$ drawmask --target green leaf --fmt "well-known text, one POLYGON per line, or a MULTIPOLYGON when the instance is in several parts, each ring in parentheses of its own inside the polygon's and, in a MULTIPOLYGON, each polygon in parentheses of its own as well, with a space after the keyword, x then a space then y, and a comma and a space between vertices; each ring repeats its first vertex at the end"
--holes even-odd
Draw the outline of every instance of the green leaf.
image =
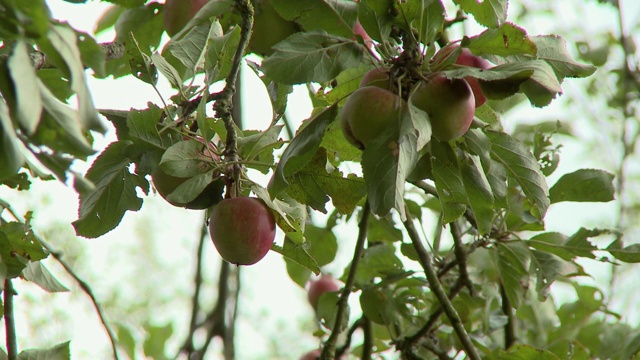
POLYGON ((523 299, 524 291, 529 285, 529 264, 531 260, 531 252, 523 242, 513 242, 511 243, 497 243, 497 255, 498 267, 504 288, 507 296, 512 306, 517 309, 520 305, 523 299))
POLYGON ((331 167, 328 163, 326 151, 320 148, 314 158, 302 169, 293 175, 288 180, 291 186, 287 189, 287 193, 295 199, 321 212, 326 213, 325 204, 329 199, 327 195, 331 196, 332 201, 337 210, 343 214, 349 214, 353 212, 357 204, 366 194, 365 184, 362 178, 351 175, 344 177, 341 171, 335 168, 331 167))
POLYGON ((443 215, 442 223, 446 224, 454 221, 464 214, 468 200, 457 158, 451 147, 448 143, 442 143, 436 140, 431 140, 431 160, 432 172, 440 203, 442 207, 443 215))
POLYGON ((490 185, 494 198, 495 205, 501 208, 508 208, 507 199, 508 192, 507 183, 507 174, 503 165, 490 157, 490 152, 491 144, 487 136, 480 129, 471 129, 464 135, 464 140, 471 153, 479 156, 485 176, 490 185))
POLYGON ((241 30, 239 26, 222 36, 210 36, 208 40, 205 58, 205 67, 207 78, 207 82, 210 84, 225 79, 228 75, 231 67, 232 61, 239 43, 241 30))
POLYGON ((424 44, 430 44, 434 42, 439 34, 443 31, 445 19, 445 10, 441 0, 415 0, 409 1, 399 2, 400 8, 396 17, 395 22, 399 25, 407 30, 413 31, 418 30, 418 40, 424 44))
POLYGON ((173 326, 170 322, 163 326, 157 326, 149 324, 146 324, 145 329, 147 333, 146 339, 144 340, 143 347, 144 354, 150 358, 157 360, 166 360, 170 359, 165 354, 165 345, 173 333, 173 326))
POLYGON ((153 86, 157 85, 158 79, 158 71, 150 56, 143 51, 144 48, 141 47, 133 34, 130 34, 127 44, 133 43, 133 46, 127 48, 127 52, 129 56, 129 65, 131 74, 138 79, 153 86))
POLYGON ((22 277, 26 280, 30 281, 36 284, 46 291, 49 292, 68 292, 69 290, 66 286, 60 283, 40 261, 30 261, 22 272, 22 277))
POLYGON ((275 53, 265 60, 262 65, 263 70, 267 76, 276 81, 287 84, 296 84, 312 82, 326 82, 333 79, 346 69, 359 66, 364 60, 362 46, 353 41, 320 31, 296 33, 274 46, 275 53))
POLYGON ((515 345, 506 350, 496 350, 491 353, 487 360, 553 360, 561 360, 561 358, 547 350, 541 349, 537 349, 529 345, 515 345))
POLYGON ((8 112, 8 109, 3 101, 0 101, 0 181, 1 181, 14 177, 24 162, 24 158, 20 150, 17 136, 12 121, 8 112))
POLYGON ((42 99, 37 95, 39 90, 38 85, 38 78, 35 71, 25 43, 23 42, 17 42, 12 53, 7 62, 7 66, 12 78, 16 109, 11 109, 21 128, 25 130, 27 135, 32 135, 35 131, 39 123, 42 110, 42 99))
POLYGON ((560 77, 577 77, 581 78, 590 76, 596 71, 596 67, 579 63, 574 60, 568 52, 565 39, 557 35, 544 35, 542 36, 535 36, 530 38, 536 46, 537 50, 537 58, 547 61, 553 68, 556 74, 560 77))
POLYGON ((182 80, 178 70, 173 67, 173 66, 157 52, 151 55, 151 60, 156 67, 169 82, 174 88, 180 89, 182 86, 182 80))
POLYGON ((85 237, 94 238, 102 235, 114 229, 120 222, 126 211, 138 211, 142 205, 142 199, 138 197, 136 191, 138 187, 146 194, 149 189, 149 182, 144 178, 131 173, 128 168, 132 160, 124 155, 131 141, 118 141, 110 144, 98 157, 94 162, 86 175, 86 179, 95 183, 95 190, 80 194, 79 220, 72 222, 77 234, 85 237))
POLYGON ((44 249, 28 224, 17 222, 4 222, 0 227, 0 268, 4 269, 0 272, 7 278, 13 278, 19 276, 29 261, 37 261, 45 258, 49 255, 44 249))
POLYGON ((183 80, 192 76, 202 70, 206 46, 209 36, 222 35, 222 30, 218 21, 212 24, 204 24, 191 28, 186 35, 178 39, 174 36, 163 48, 162 55, 173 67, 177 69, 183 80))
POLYGON ((347 38, 353 36, 353 28, 357 15, 357 4, 350 2, 303 0, 294 1, 284 0, 271 0, 271 2, 280 16, 287 20, 294 21, 303 26, 305 31, 322 30, 335 35, 347 38))
POLYGON ((251 189, 258 198, 262 199, 269 208, 273 210, 276 218, 276 223, 291 239, 297 243, 301 243, 305 240, 303 236, 307 219, 307 210, 306 206, 287 196, 281 196, 281 198, 272 199, 266 189, 254 183, 251 189))
POLYGON ((212 169, 212 164, 215 160, 214 154, 209 152, 205 145, 201 142, 197 140, 188 140, 175 143, 165 151, 160 162, 160 166, 167 174, 178 177, 190 177, 205 173, 212 169))
POLYGON ((482 171, 478 160, 474 157, 467 155, 460 159, 460 167, 462 179, 466 192, 468 200, 475 217, 478 231, 482 235, 488 234, 492 229, 494 214, 493 206, 494 204, 494 197, 490 186, 482 171))
POLYGON ((617 259, 624 262, 629 263, 640 263, 640 244, 632 244, 625 247, 623 243, 621 238, 618 238, 607 247, 606 250, 617 259))
MULTIPOLYGON (((462 45, 468 47, 471 52, 476 55, 485 55, 485 54, 502 56, 504 57, 512 55, 527 55, 532 59, 536 59, 537 49, 535 43, 529 37, 524 29, 512 23, 507 22, 496 28, 488 29, 478 35, 468 38, 468 44, 464 40, 462 45)), ((471 2, 476 0, 467 0, 471 2)))
POLYGON ((473 15, 477 22, 482 25, 491 28, 496 28, 503 24, 506 20, 507 16, 508 0, 487 0, 480 2, 473 0, 455 0, 453 1, 465 12, 473 15))
POLYGON ((70 349, 70 342, 68 341, 47 349, 31 349, 25 350, 18 354, 17 360, 71 360, 70 349))
POLYGON ((219 18, 223 15, 233 11, 235 4, 233 0, 217 0, 213 1, 207 1, 189 21, 182 30, 173 36, 173 39, 180 39, 188 36, 184 35, 193 27, 204 23, 209 24, 212 18, 219 18))
POLYGON ((394 20, 391 14, 394 9, 394 3, 390 1, 361 0, 358 9, 358 19, 369 36, 373 39, 381 43, 385 40, 387 40, 392 28, 394 20))
POLYGON ((205 206, 218 203, 222 198, 225 185, 224 181, 216 170, 211 170, 209 171, 192 177, 183 182, 175 188, 175 190, 168 195, 166 200, 178 204, 192 204, 189 206, 197 206, 191 202, 202 196, 207 196, 207 198, 213 200, 203 201, 208 205, 200 205, 205 206))
POLYGON ((532 153, 522 144, 507 134, 505 133, 490 131, 484 132, 491 141, 491 156, 503 165, 510 176, 519 184, 528 200, 532 203, 537 211, 534 215, 539 219, 543 218, 550 204, 548 187, 539 165, 532 153))
POLYGON ((328 107, 311 119, 304 123, 302 128, 291 141, 284 151, 270 181, 268 186, 269 192, 272 196, 276 196, 286 189, 290 185, 287 179, 305 167, 314 157, 320 145, 326 129, 328 125, 335 121, 337 114, 337 104, 328 107))
POLYGON ((589 169, 581 169, 572 173, 563 175, 549 190, 549 195, 551 203, 555 203, 564 201, 585 202, 606 202, 614 200, 615 196, 615 190, 613 182, 614 175, 603 170, 589 169))
POLYGON ((366 248, 361 259, 357 270, 355 279, 356 283, 359 287, 363 287, 372 283, 375 277, 385 277, 404 273, 403 265, 401 261, 396 255, 393 245, 382 243, 366 248))
POLYGON ((305 247, 306 243, 297 244, 289 238, 285 237, 283 248, 275 244, 272 245, 271 250, 279 253, 289 260, 293 261, 299 265, 304 267, 308 269, 316 274, 320 274, 320 269, 317 263, 311 255, 310 255, 305 247))
POLYGON ((555 280, 559 278, 571 275, 583 274, 584 272, 579 266, 572 262, 564 260, 552 254, 535 250, 531 250, 532 258, 532 266, 537 275, 536 289, 539 299, 546 299, 548 295, 549 289, 555 280))

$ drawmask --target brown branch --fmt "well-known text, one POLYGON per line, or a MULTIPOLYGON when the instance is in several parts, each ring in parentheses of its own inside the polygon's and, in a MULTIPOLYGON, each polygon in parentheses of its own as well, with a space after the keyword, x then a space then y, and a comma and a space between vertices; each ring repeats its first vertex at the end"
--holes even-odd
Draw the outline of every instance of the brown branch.
POLYGON ((351 346, 352 338, 356 330, 364 325, 365 317, 363 316, 352 324, 352 325, 347 332, 346 337, 345 343, 341 347, 337 348, 336 353, 336 358, 342 358, 342 357, 346 352, 349 348, 351 346))
POLYGON ((17 338, 15 326, 15 321, 13 309, 13 298, 16 293, 12 283, 11 279, 5 279, 4 284, 3 296, 4 300, 4 317, 5 321, 6 343, 8 360, 16 360, 18 355, 17 338))
POLYGON ((372 357, 373 342, 374 338, 373 330, 371 320, 366 317, 363 317, 363 321, 362 328, 364 334, 362 354, 361 359, 366 360, 370 360, 372 357))
POLYGON ((454 243, 454 253, 457 260, 460 275, 460 279, 470 292, 471 296, 476 297, 477 295, 472 282, 470 280, 467 268, 467 253, 464 245, 462 241, 460 228, 459 224, 455 220, 449 224, 451 233, 454 243))
POLYGON ((466 331, 458 314, 451 302, 440 282, 437 274, 430 257, 426 249, 422 244, 420 237, 414 225, 409 211, 407 211, 407 219, 404 223, 405 227, 417 253, 419 261, 424 269, 431 290, 437 298, 455 331, 468 357, 472 360, 479 360, 481 359, 471 339, 466 331))
POLYGON ((502 309, 508 320, 504 327, 504 335, 505 349, 507 349, 513 345, 516 341, 515 328, 515 318, 512 306, 508 298, 504 285, 500 281, 500 291, 502 302, 502 309))
POLYGON ((339 298, 334 325, 330 336, 324 344, 320 358, 322 360, 330 360, 336 358, 336 343, 343 327, 343 318, 348 306, 348 299, 352 290, 355 281, 355 277, 359 262, 364 252, 364 246, 367 235, 367 227, 370 214, 370 206, 367 200, 362 210, 362 217, 359 223, 359 232, 354 252, 347 279, 339 298))

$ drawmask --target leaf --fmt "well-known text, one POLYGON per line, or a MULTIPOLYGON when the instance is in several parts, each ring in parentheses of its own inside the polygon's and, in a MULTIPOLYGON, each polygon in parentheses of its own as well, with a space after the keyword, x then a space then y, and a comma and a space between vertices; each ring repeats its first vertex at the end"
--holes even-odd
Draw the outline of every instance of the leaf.
POLYGON ((305 167, 309 161, 313 159, 320 145, 326 129, 331 123, 335 121, 337 114, 337 104, 328 107, 311 119, 306 122, 289 144, 284 151, 269 183, 268 188, 271 196, 276 196, 286 189, 290 185, 287 179, 305 167))
POLYGON ((507 199, 508 192, 507 183, 507 174, 503 165, 490 157, 490 152, 491 144, 487 136, 480 129, 470 129, 464 136, 465 143, 468 147, 470 152, 479 156, 485 176, 490 185, 494 198, 495 205, 501 208, 508 208, 507 199))
POLYGON ((173 39, 181 39, 193 27, 205 23, 209 23, 211 18, 220 18, 222 15, 233 11, 235 4, 233 0, 216 0, 214 1, 207 1, 189 21, 183 28, 182 30, 173 36, 173 39))
POLYGON ((534 215, 539 219, 543 218, 550 204, 548 187, 539 165, 533 155, 524 145, 505 133, 492 131, 486 131, 485 133, 491 142, 491 154, 492 158, 501 163, 505 168, 510 176, 519 184, 528 200, 532 203, 537 211, 534 215))
POLYGON ((209 36, 205 56, 205 69, 208 83, 210 84, 225 79, 228 75, 231 67, 232 61, 239 43, 241 30, 239 26, 222 36, 209 36))
POLYGON ((562 94, 562 90, 559 82, 551 66, 547 63, 541 60, 527 62, 536 67, 536 71, 534 71, 533 75, 521 85, 520 89, 527 97, 533 106, 540 107, 547 106, 558 94, 562 94))
POLYGON ((277 224, 291 239, 297 243, 302 243, 304 240, 303 236, 305 228, 305 224, 307 219, 307 210, 305 205, 300 203, 289 197, 283 196, 280 198, 272 199, 266 189, 254 183, 251 189, 258 198, 262 199, 269 208, 273 210, 275 215, 277 224))
POLYGON ((473 15, 477 22, 482 25, 487 27, 494 28, 498 27, 506 21, 507 16, 508 0, 487 0, 480 2, 473 0, 453 0, 465 12, 473 15))
POLYGON ((180 89, 183 82, 179 73, 174 67, 157 52, 151 55, 151 60, 156 67, 169 82, 173 87, 180 89))
POLYGON ((148 193, 149 187, 148 180, 129 172, 129 166, 132 160, 123 154, 131 143, 130 141, 118 141, 110 144, 98 157, 94 162, 86 175, 86 179, 95 183, 95 191, 80 193, 79 219, 72 223, 78 235, 93 238, 100 236, 114 229, 120 222, 126 211, 138 211, 142 205, 142 199, 137 196, 136 188, 141 188, 144 193, 148 193))
POLYGON ((306 250, 304 244, 297 244, 290 239, 286 237, 282 248, 274 243, 270 249, 279 253, 289 260, 293 261, 297 264, 315 273, 316 274, 320 274, 320 269, 317 263, 306 250))
POLYGON ((424 44, 430 44, 434 42, 439 34, 443 31, 445 19, 445 10, 441 0, 421 0, 419 1, 409 1, 399 2, 401 10, 399 10, 395 20, 396 23, 407 30, 413 31, 418 30, 418 40, 424 44))
POLYGON ((219 23, 215 22, 211 25, 205 24, 194 27, 183 37, 179 38, 174 37, 167 43, 163 49, 162 54, 166 59, 174 68, 178 69, 180 74, 183 79, 188 78, 202 69, 204 56, 208 37, 216 33, 211 34, 218 29, 222 35, 222 30, 219 23), (181 69, 182 66, 186 69, 181 69))
POLYGON ((19 140, 6 106, 4 102, 0 100, 0 181, 3 181, 12 177, 19 171, 24 162, 24 158, 20 150, 18 143, 19 140))
POLYGON ((537 58, 547 61, 553 68, 556 74, 560 77, 577 77, 581 78, 590 76, 596 71, 596 67, 579 63, 572 58, 567 49, 566 41, 561 37, 557 35, 544 35, 542 36, 535 36, 530 38, 536 46, 537 50, 537 58))
POLYGON ((508 299, 513 307, 517 309, 520 305, 524 295, 524 290, 529 286, 529 264, 531 260, 531 253, 524 243, 520 242, 513 242, 511 243, 497 243, 497 253, 498 267, 504 288, 508 299))
POLYGON ((158 128, 161 124, 161 120, 164 114, 162 109, 149 101, 148 108, 143 110, 131 109, 126 115, 126 127, 120 131, 118 139, 123 140, 130 140, 135 143, 142 146, 145 150, 162 150, 166 149, 176 142, 182 139, 170 131, 166 131, 160 135, 158 128))
POLYGON ((211 170, 216 155, 210 153, 204 144, 197 140, 188 140, 178 142, 167 149, 162 156, 160 163, 161 169, 168 174, 173 176, 185 178, 203 174, 211 170))
POLYGON ((393 24, 393 17, 390 15, 394 9, 393 2, 389 1, 362 0, 358 6, 358 19, 368 35, 374 40, 381 43, 389 37, 393 24))
POLYGON ((460 160, 460 167, 462 179, 470 206, 473 211, 478 231, 482 235, 488 234, 492 229, 494 214, 494 198, 489 183, 481 170, 481 166, 476 158, 468 155, 460 160))
POLYGON ((13 84, 13 88, 16 108, 12 109, 21 128, 24 129, 28 136, 32 135, 35 131, 39 123, 42 110, 42 99, 37 95, 39 91, 38 78, 35 71, 25 43, 23 42, 17 42, 10 57, 7 61, 7 65, 13 84))
POLYGON ((475 36, 468 38, 468 45, 464 39, 462 45, 468 47, 471 52, 476 55, 496 55, 505 57, 512 55, 526 55, 535 60, 537 53, 537 49, 535 44, 528 36, 524 29, 510 22, 506 22, 498 27, 489 29, 475 36))
POLYGON ((351 2, 303 0, 294 1, 284 0, 271 0, 271 2, 280 16, 289 21, 294 21, 302 26, 306 31, 323 30, 331 34, 348 38, 353 36, 353 28, 357 15, 357 4, 351 2))
POLYGON ((49 292, 68 292, 69 290, 66 286, 59 282, 50 272, 40 261, 30 261, 22 272, 22 277, 26 280, 30 281, 36 284, 46 291, 49 292))
POLYGON ((550 287, 556 279, 574 274, 580 274, 584 273, 579 266, 572 262, 564 260, 555 255, 537 250, 532 250, 532 265, 537 275, 536 288, 539 299, 546 299, 548 295, 550 287))
POLYGON ((265 60, 262 65, 264 73, 272 79, 285 84, 296 84, 312 82, 326 82, 333 79, 346 69, 356 67, 363 62, 363 48, 355 42, 320 31, 296 33, 274 46, 275 53, 265 60))
POLYGON ((145 355, 150 358, 157 360, 166 360, 170 359, 165 354, 165 345, 173 333, 173 324, 170 322, 163 326, 159 326, 147 324, 144 327, 147 333, 146 337, 143 344, 143 350, 145 355))
POLYGON ((640 244, 632 244, 625 247, 621 239, 619 237, 607 247, 606 250, 617 259, 624 262, 629 263, 640 263, 640 244))
POLYGON ((22 351, 17 357, 17 360, 71 360, 70 349, 70 342, 68 341, 63 343, 59 344, 47 349, 30 349, 22 351))
POLYGON ((149 56, 144 52, 142 47, 138 43, 133 34, 130 34, 127 44, 132 43, 131 48, 126 49, 129 56, 129 61, 130 73, 135 77, 140 80, 153 86, 157 85, 158 79, 158 72, 156 67, 149 56))
POLYGON ((585 202, 607 202, 615 199, 615 190, 613 182, 614 175, 603 170, 589 169, 581 169, 572 173, 563 175, 549 190, 549 195, 551 204, 564 201, 585 202))
POLYGON ((356 271, 355 282, 359 287, 363 287, 372 283, 375 277, 384 277, 404 273, 404 269, 401 261, 395 254, 395 248, 389 244, 384 243, 366 248, 356 271))
MULTIPOLYGON (((308 223, 305 227, 305 242, 297 246, 301 246, 313 259, 317 266, 323 266, 332 262, 337 254, 338 246, 336 237, 330 229, 318 227, 308 223)), ((291 279, 301 287, 304 288, 312 271, 307 267, 300 265, 295 261, 285 257, 285 261, 287 266, 287 271, 291 279)))
POLYGON ((529 345, 521 345, 515 344, 507 350, 496 350, 486 359, 489 360, 559 360, 562 359, 546 349, 537 349, 529 345))
POLYGON ((446 224, 456 220, 463 215, 466 209, 467 200, 468 201, 457 158, 451 147, 448 143, 442 143, 434 139, 431 143, 431 160, 432 172, 443 214, 442 223, 446 224))
POLYGON ((14 278, 19 276, 29 261, 38 261, 45 258, 49 255, 44 249, 28 224, 17 222, 4 222, 0 227, 0 272, 3 278, 14 278))

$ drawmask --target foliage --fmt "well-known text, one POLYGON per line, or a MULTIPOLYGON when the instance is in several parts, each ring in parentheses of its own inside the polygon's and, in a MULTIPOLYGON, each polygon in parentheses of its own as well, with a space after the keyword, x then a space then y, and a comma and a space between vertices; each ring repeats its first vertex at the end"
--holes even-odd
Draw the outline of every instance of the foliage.
MULTIPOLYGON (((368 358, 378 354, 425 359, 454 357, 463 351, 469 359, 598 358, 626 359, 638 357, 640 330, 618 320, 621 316, 611 311, 599 288, 582 284, 577 278, 590 275, 583 260, 631 264, 640 262, 640 247, 625 244, 618 228, 581 227, 568 234, 547 230, 544 217, 555 204, 566 202, 611 202, 616 197, 615 176, 606 170, 589 168, 558 175, 557 126, 520 127, 508 134, 501 112, 526 98, 532 107, 548 107, 563 91, 564 83, 591 76, 597 68, 573 59, 566 40, 556 35, 533 35, 507 19, 508 0, 443 2, 436 0, 299 1, 271 0, 270 4, 285 20, 295 22, 301 30, 276 44, 270 56, 250 65, 263 82, 274 108, 271 125, 263 131, 242 129, 233 111, 239 64, 246 59, 253 9, 248 0, 211 0, 169 42, 162 44, 162 3, 138 1, 110 1, 115 6, 99 21, 98 30, 114 27, 124 55, 106 61, 105 49, 90 36, 52 18, 45 1, 21 2, 0 0, 0 182, 19 191, 27 191, 33 178, 66 182, 71 178, 79 196, 78 218, 73 224, 77 235, 95 239, 116 228, 127 213, 140 210, 153 185, 149 175, 158 169, 186 181, 167 197, 189 201, 222 177, 227 197, 252 195, 266 202, 285 238, 271 248, 282 255, 291 279, 302 287, 337 258, 337 240, 333 232, 339 222, 360 219, 353 259, 342 275, 343 290, 319 298, 317 336, 323 343, 322 358, 336 358, 343 353, 368 358), (357 88, 363 75, 375 67, 388 70, 398 96, 406 100, 426 77, 438 71, 451 79, 476 78, 489 102, 477 108, 472 128, 463 137, 443 143, 432 137, 428 115, 410 103, 396 126, 370 142, 361 153, 347 142, 337 124, 343 102, 357 88), (132 76, 155 88, 162 75, 176 91, 164 104, 126 111, 94 108, 86 81, 86 68, 97 78, 132 76), (288 124, 284 112, 293 85, 308 84, 314 109, 290 140, 282 140, 280 133, 288 124), (461 46, 496 65, 486 70, 455 64, 461 46), (556 306, 549 290, 557 283, 568 284, 577 300, 556 306), (118 139, 103 149, 93 149, 93 134, 104 132, 107 125, 116 129, 118 139), (458 23, 476 23, 483 30, 451 40, 458 23), (72 163, 99 152, 87 174, 74 173, 72 163), (357 20, 376 43, 372 49, 353 31, 357 20), (266 187, 250 179, 251 170, 272 176, 266 187), (428 223, 437 221, 434 239, 420 239, 428 223), (363 344, 350 346, 355 329, 363 329, 363 344), (348 296, 359 297, 360 310, 349 308, 348 296), (310 221, 312 212, 325 214, 326 222, 310 221), (224 90, 210 93, 210 88, 223 80, 224 90)), ((68 290, 39 262, 52 251, 31 227, 32 211, 22 217, 2 201, 0 224, 0 270, 7 300, 12 279, 20 277, 50 292, 68 290)), ((194 348, 195 317, 181 353, 203 355, 213 337, 223 337, 226 358, 233 357, 224 305, 222 300, 210 313, 206 346, 194 348)), ((174 334, 171 325, 159 326, 148 324, 147 331, 154 334, 142 344, 146 356, 165 358, 163 344, 174 334)), ((8 358, 69 358, 68 342, 46 350, 24 350, 19 356, 7 337, 8 358)), ((136 340, 126 327, 118 326, 117 348, 135 358, 136 340)), ((219 297, 227 299, 229 278, 238 275, 226 263, 220 271, 219 297)), ((596 64, 591 51, 582 57, 596 64)), ((3 307, 9 322, 11 306, 3 307)))

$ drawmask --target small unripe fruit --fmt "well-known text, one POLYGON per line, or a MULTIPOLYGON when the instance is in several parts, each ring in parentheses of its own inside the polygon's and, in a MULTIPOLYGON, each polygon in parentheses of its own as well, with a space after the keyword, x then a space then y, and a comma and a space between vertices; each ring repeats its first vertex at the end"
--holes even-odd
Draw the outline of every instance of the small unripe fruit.
POLYGON ((390 91, 389 75, 387 71, 379 68, 375 68, 366 73, 363 77, 358 87, 372 86, 376 86, 390 91))
POLYGON ((400 121, 403 113, 407 107, 406 102, 390 91, 374 86, 365 86, 357 90, 350 95, 342 108, 339 116, 341 127, 346 139, 351 143, 360 149, 364 149, 370 141, 380 136, 385 132, 395 132, 399 127, 400 121))
MULTIPOLYGON (((472 54, 470 50, 466 48, 462 48, 461 52, 456 61, 456 64, 483 69, 488 69, 492 66, 488 61, 482 58, 472 54)), ((481 87, 477 79, 472 77, 464 77, 470 86, 474 94, 476 107, 482 106, 486 102, 486 98, 482 91, 481 87)))
POLYGON ((339 282, 332 277, 328 275, 322 274, 319 279, 310 281, 308 292, 308 300, 311 305, 316 310, 320 296, 326 292, 334 292, 340 290, 341 286, 339 282))
POLYGON ((172 37, 181 30, 208 1, 209 0, 167 0, 164 9, 164 26, 165 30, 170 37, 172 37))
POLYGON ((223 200, 213 207, 209 224, 210 236, 217 250, 223 259, 231 263, 239 265, 251 265, 262 259, 267 253, 274 242, 276 229, 274 216, 271 211, 261 199, 247 197, 237 197, 223 200))
POLYGON ((428 114, 432 129, 432 136, 441 141, 448 141, 459 137, 465 134, 468 130, 474 117, 475 109, 475 100, 470 85, 463 79, 448 79, 444 75, 438 74, 427 83, 422 83, 414 93, 411 98, 414 105, 428 114))

